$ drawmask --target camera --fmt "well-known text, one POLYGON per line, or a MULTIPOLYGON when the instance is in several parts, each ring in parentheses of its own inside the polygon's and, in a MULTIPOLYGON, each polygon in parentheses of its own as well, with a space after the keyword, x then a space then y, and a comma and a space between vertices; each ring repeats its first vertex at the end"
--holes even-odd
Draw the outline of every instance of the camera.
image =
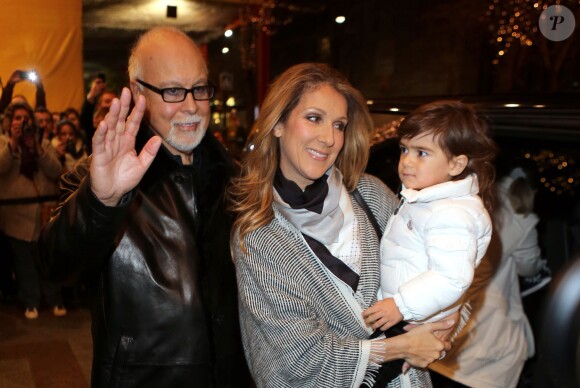
POLYGON ((96 77, 100 79, 104 82, 106 82, 106 76, 104 72, 99 72, 96 77))
POLYGON ((75 141, 71 139, 68 139, 66 142, 65 149, 66 153, 68 153, 72 155, 75 155, 76 153, 75 141))
POLYGON ((21 79, 25 80, 26 79, 31 81, 34 82, 36 81, 38 77, 35 71, 19 71, 19 75, 21 79))
POLYGON ((22 126, 22 132, 23 136, 31 136, 35 134, 36 132, 33 124, 29 123, 28 120, 24 120, 22 126))

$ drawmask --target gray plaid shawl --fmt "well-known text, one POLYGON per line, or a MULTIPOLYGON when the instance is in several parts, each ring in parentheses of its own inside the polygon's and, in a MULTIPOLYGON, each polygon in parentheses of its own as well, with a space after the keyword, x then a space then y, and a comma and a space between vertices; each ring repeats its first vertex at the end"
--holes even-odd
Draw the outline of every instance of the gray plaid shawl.
MULTIPOLYGON (((350 387, 361 381, 361 375, 368 381, 373 379, 367 371, 368 353, 364 352, 363 342, 368 338, 368 332, 360 323, 359 310, 354 308, 332 277, 308 246, 301 233, 274 208, 275 217, 269 224, 247 235, 245 241, 248 253, 244 254, 236 242, 236 235, 232 240, 232 249, 236 266, 239 294, 241 327, 245 352, 251 372, 258 387, 350 387)), ((354 297, 363 309, 375 302, 379 285, 379 241, 372 225, 356 201, 351 198, 354 214, 358 221, 362 252, 361 275, 358 289, 354 297)), ((383 230, 397 203, 396 196, 377 178, 366 175, 361 178, 358 188, 383 230)))

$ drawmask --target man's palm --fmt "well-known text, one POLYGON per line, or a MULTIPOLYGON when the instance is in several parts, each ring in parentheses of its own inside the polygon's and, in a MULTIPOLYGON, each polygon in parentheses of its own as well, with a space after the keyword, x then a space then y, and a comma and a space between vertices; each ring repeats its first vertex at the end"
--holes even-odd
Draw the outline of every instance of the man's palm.
POLYGON ((113 206, 118 204, 122 196, 137 186, 154 159, 160 147, 161 139, 157 136, 151 137, 139 155, 135 149, 135 140, 145 109, 145 98, 141 95, 136 102, 135 107, 128 117, 131 95, 128 89, 124 87, 120 99, 114 99, 109 112, 103 121, 99 124, 92 141, 93 153, 90 168, 91 189, 97 198, 106 205, 113 206))

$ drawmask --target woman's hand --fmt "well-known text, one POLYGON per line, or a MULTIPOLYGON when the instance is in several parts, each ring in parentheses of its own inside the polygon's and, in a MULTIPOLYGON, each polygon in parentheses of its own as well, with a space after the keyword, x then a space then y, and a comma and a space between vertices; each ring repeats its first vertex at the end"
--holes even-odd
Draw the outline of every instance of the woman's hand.
POLYGON ((450 320, 452 320, 457 323, 447 329, 435 331, 434 333, 440 340, 445 342, 450 340, 449 336, 455 331, 457 324, 459 321, 460 315, 459 311, 457 311, 447 316, 439 321, 437 322, 444 322, 450 320))
MULTIPOLYGON (((454 332, 459 321, 460 315, 459 310, 443 318, 436 322, 444 322, 450 320, 454 320, 455 324, 449 328, 444 330, 438 330, 434 332, 434 335, 442 341, 445 342, 450 340, 449 337, 453 331, 454 332)), ((409 324, 404 327, 404 330, 408 331, 414 328, 422 326, 420 324, 409 324)))
MULTIPOLYGON (((448 341, 442 341, 436 336, 435 332, 445 331, 454 327, 456 321, 450 320, 436 322, 419 325, 411 329, 408 333, 387 339, 387 350, 385 356, 385 361, 397 359, 403 359, 412 366, 420 368, 424 368, 444 355, 444 351, 450 349, 451 345, 448 341)), ((403 372, 409 367, 404 365, 403 372)))

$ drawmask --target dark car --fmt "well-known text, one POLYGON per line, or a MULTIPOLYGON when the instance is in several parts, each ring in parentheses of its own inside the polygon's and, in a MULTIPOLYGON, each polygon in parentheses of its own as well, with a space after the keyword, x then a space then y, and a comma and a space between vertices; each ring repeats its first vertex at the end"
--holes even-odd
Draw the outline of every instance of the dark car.
POLYGON ((375 101, 369 101, 368 105, 376 126, 367 171, 380 178, 397 193, 400 183, 396 171, 399 155, 399 150, 394 131, 397 123, 416 107, 428 102, 444 99, 458 100, 474 105, 480 114, 487 119, 493 137, 500 149, 496 162, 498 172, 515 163, 528 167, 535 172, 537 192, 535 208, 541 220, 538 227, 542 249, 554 272, 562 268, 579 249, 580 193, 580 96, 573 95, 547 98, 497 97, 485 97, 463 96, 445 97, 435 96, 375 101))

